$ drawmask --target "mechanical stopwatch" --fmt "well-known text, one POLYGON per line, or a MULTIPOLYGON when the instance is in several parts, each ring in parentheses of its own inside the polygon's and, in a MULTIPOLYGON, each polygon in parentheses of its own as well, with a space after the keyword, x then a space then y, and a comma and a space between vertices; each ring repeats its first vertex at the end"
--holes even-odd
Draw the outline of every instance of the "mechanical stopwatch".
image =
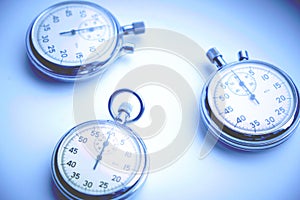
POLYGON ((239 61, 227 64, 222 57, 222 56, 216 48, 212 48, 206 53, 211 62, 216 64, 218 69, 207 81, 202 91, 201 102, 201 112, 204 122, 210 133, 222 142, 233 147, 243 150, 256 150, 265 149, 280 144, 288 138, 299 123, 299 93, 291 78, 282 70, 268 63, 255 60, 249 60, 247 51, 239 51, 239 61))
POLYGON ((106 9, 94 3, 83 1, 66 1, 54 5, 41 12, 34 20, 29 27, 26 37, 26 47, 28 56, 34 67, 44 74, 58 80, 68 81, 88 78, 94 75, 102 72, 106 69, 108 64, 117 58, 121 52, 132 53, 134 48, 132 43, 124 43, 123 36, 130 34, 140 34, 145 32, 145 27, 143 22, 137 22, 121 27, 115 17, 106 9))
POLYGON ((140 97, 133 91, 126 89, 121 89, 113 93, 109 101, 109 111, 114 121, 106 120, 94 120, 85 122, 74 127, 63 136, 55 147, 52 158, 52 175, 55 185, 62 194, 69 199, 123 199, 129 197, 143 184, 147 176, 148 166, 148 158, 145 144, 141 138, 132 130, 125 125, 139 119, 144 111, 144 106, 140 97), (118 109, 118 114, 112 110, 112 103, 115 97, 122 93, 127 93, 132 94, 138 99, 140 106, 140 110, 136 117, 131 118, 132 105, 127 102, 122 103, 118 109))

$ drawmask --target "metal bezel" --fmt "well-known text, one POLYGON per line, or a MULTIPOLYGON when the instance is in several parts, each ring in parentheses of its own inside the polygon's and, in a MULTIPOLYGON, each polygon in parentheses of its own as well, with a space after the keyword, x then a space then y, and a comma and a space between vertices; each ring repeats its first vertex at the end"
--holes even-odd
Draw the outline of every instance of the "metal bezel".
POLYGON ((52 155, 51 166, 51 170, 52 178, 57 188, 61 194, 68 198, 75 199, 97 199, 101 198, 108 199, 123 199, 128 197, 134 194, 134 192, 138 190, 144 183, 147 177, 148 173, 149 163, 149 159, 147 153, 146 147, 142 139, 132 130, 128 127, 124 125, 114 122, 116 121, 104 120, 91 120, 93 121, 88 121, 78 125, 74 127, 62 136, 58 143, 57 143, 55 147, 52 155), (129 134, 137 141, 134 141, 138 144, 144 158, 144 163, 141 163, 142 167, 142 173, 136 173, 130 182, 122 189, 117 190, 113 193, 102 195, 90 195, 74 190, 68 183, 64 181, 63 177, 61 176, 57 166, 57 154, 60 147, 65 138, 70 134, 75 131, 86 125, 91 123, 100 124, 108 124, 112 126, 116 126, 119 128, 125 130, 129 134))
POLYGON ((254 60, 242 60, 244 61, 234 62, 226 65, 221 68, 214 73, 210 77, 204 86, 201 95, 201 113, 204 123, 208 130, 215 138, 228 145, 235 148, 248 151, 255 150, 260 150, 270 148, 280 144, 288 139, 291 135, 299 123, 300 118, 299 109, 299 92, 292 80, 286 73, 277 67, 268 63, 262 61, 254 60), (245 140, 233 136, 233 134, 225 131, 231 131, 237 134, 242 134, 234 131, 226 126, 225 130, 218 125, 219 121, 214 121, 207 100, 207 91, 214 76, 221 71, 235 66, 243 63, 256 63, 264 65, 271 68, 275 70, 285 78, 289 84, 291 88, 296 101, 295 104, 296 108, 290 120, 283 126, 275 132, 270 134, 275 135, 271 139, 263 140, 265 139, 253 141, 245 140))
POLYGON ((37 70, 50 77, 54 79, 65 81, 69 81, 86 79, 104 71, 111 62, 115 60, 118 56, 122 48, 123 43, 123 39, 122 28, 117 20, 109 11, 102 7, 97 4, 85 1, 67 1, 52 5, 40 13, 33 21, 30 25, 27 31, 26 36, 26 49, 29 59, 33 65, 37 70), (79 66, 67 67, 53 63, 45 59, 36 51, 32 42, 32 30, 37 20, 54 8, 65 5, 67 4, 82 4, 94 7, 103 13, 110 19, 114 26, 115 32, 115 46, 112 48, 111 55, 105 62, 95 62, 89 63, 79 66), (88 70, 77 73, 83 69, 87 69, 88 70))

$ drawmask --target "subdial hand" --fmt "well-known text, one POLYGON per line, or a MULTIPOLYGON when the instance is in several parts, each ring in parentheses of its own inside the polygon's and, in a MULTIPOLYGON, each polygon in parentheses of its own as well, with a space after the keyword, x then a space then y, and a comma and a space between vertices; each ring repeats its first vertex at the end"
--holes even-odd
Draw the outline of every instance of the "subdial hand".
POLYGON ((241 79, 233 70, 231 70, 233 74, 234 74, 236 78, 239 82, 239 86, 241 86, 244 90, 250 97, 250 100, 254 101, 258 104, 260 104, 255 95, 255 94, 252 93, 241 79))
POLYGON ((111 135, 110 131, 108 134, 109 134, 107 138, 103 143, 103 146, 99 154, 96 159, 95 166, 94 164, 93 170, 95 170, 98 164, 102 159, 102 155, 105 149, 109 144, 109 139, 111 135))

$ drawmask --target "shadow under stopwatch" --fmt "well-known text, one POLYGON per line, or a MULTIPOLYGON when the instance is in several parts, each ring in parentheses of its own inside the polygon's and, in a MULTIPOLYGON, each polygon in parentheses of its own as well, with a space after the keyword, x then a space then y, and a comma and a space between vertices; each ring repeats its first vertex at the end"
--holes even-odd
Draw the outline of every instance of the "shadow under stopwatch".
POLYGON ((217 154, 221 154, 225 157, 229 157, 233 159, 237 159, 242 160, 253 159, 253 157, 265 156, 265 155, 269 154, 270 151, 274 151, 278 148, 277 147, 266 149, 262 151, 246 151, 237 149, 228 145, 224 143, 218 139, 211 133, 210 133, 208 129, 205 125, 202 118, 201 118, 198 130, 199 130, 200 135, 199 133, 198 138, 200 140, 201 146, 200 144, 199 159, 201 160, 205 159, 212 151, 216 151, 217 154))
POLYGON ((49 184, 52 194, 54 198, 54 199, 59 200, 69 200, 64 196, 63 195, 58 189, 54 183, 53 179, 52 178, 51 173, 49 178, 50 180, 50 184, 49 184))
POLYGON ((23 67, 26 69, 24 69, 27 75, 33 80, 45 83, 45 84, 49 84, 53 85, 60 86, 64 85, 73 86, 73 82, 69 81, 70 82, 64 81, 60 81, 53 78, 43 73, 34 66, 34 64, 32 64, 30 60, 26 54, 25 52, 25 60, 24 58, 26 65, 23 67))

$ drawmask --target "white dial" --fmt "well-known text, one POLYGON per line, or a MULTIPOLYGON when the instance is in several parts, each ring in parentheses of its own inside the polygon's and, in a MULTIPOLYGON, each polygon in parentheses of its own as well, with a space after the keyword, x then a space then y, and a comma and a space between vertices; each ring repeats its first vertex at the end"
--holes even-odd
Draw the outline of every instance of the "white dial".
POLYGON ((296 108, 295 95, 292 90, 291 86, 284 76, 277 71, 265 65, 258 63, 240 63, 239 65, 223 69, 219 71, 218 75, 213 78, 209 86, 208 95, 208 102, 212 111, 218 120, 231 129, 237 132, 241 132, 246 134, 257 135, 267 134, 276 132, 278 128, 283 126, 292 118, 296 108))
POLYGON ((122 36, 132 34, 141 34, 145 32, 145 26, 143 22, 135 22, 129 25, 121 26, 113 15, 107 10, 97 4, 85 1, 64 1, 48 8, 38 15, 31 24, 28 29, 26 37, 26 48, 28 56, 34 67, 44 74, 50 77, 58 80, 69 81, 88 78, 99 73, 103 73, 109 64, 117 58, 121 52, 128 53, 132 53, 134 49, 133 44, 129 43, 124 43, 122 36))
POLYGON ((144 144, 135 136, 131 130, 115 122, 109 121, 90 121, 77 126, 68 132, 61 140, 54 151, 53 158, 53 171, 54 179, 61 191, 69 197, 78 199, 95 198, 107 198, 112 199, 126 196, 132 188, 136 186, 145 172, 146 164, 146 157, 144 144))
POLYGON ((201 113, 204 118, 204 122, 210 133, 212 133, 217 139, 233 147, 244 150, 258 150, 272 147, 281 143, 287 139, 298 125, 300 119, 299 110, 299 93, 295 85, 289 76, 284 72, 278 68, 270 64, 260 61, 252 60, 248 60, 248 53, 245 51, 239 51, 239 58, 240 62, 226 64, 221 55, 216 48, 212 48, 207 53, 208 58, 220 68, 211 77, 207 82, 202 92, 201 103, 201 113))
POLYGON ((79 66, 85 63, 95 60, 102 61, 108 58, 103 55, 115 41, 116 32, 116 26, 110 16, 105 12, 92 4, 82 3, 66 3, 64 4, 60 4, 50 8, 37 18, 32 28, 31 37, 33 46, 39 55, 43 57, 46 60, 56 64, 72 67, 73 66, 79 66))

